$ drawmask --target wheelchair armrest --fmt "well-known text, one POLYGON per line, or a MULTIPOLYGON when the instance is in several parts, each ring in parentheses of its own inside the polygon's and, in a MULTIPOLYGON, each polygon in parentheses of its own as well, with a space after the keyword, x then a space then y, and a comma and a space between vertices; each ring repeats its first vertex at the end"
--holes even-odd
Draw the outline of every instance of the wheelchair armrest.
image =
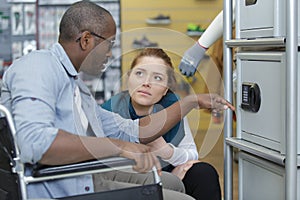
POLYGON ((131 166, 135 164, 135 162, 136 161, 121 157, 112 157, 114 158, 109 158, 98 160, 92 160, 83 162, 64 165, 57 166, 41 165, 37 165, 33 168, 32 175, 34 177, 42 177, 47 176, 58 175, 68 173, 79 172, 84 171, 88 171, 100 169, 110 168, 124 166, 131 166))

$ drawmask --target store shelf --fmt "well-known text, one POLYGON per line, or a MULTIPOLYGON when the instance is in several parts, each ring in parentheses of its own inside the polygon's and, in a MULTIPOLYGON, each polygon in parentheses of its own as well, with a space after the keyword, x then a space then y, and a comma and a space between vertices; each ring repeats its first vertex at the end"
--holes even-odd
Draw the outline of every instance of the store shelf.
MULTIPOLYGON (((0 71, 3 64, 1 63, 10 63, 16 59, 36 49, 45 49, 50 48, 53 44, 58 42, 59 30, 59 24, 64 13, 70 5, 78 0, 67 0, 63 1, 57 0, 10 0, 4 3, 6 4, 1 3, 0 9, 0 39, 1 43, 0 56, 0 71), (9 20, 1 20, 4 17, 9 20)), ((103 73, 101 77, 97 77, 83 76, 87 85, 95 96, 96 100, 100 103, 110 98, 112 94, 119 92, 119 88, 121 87, 121 57, 122 53, 121 40, 121 9, 120 0, 90 0, 108 10, 112 15, 116 23, 117 28, 116 43, 112 50, 112 56, 109 60, 108 63, 110 67, 103 73)))
MULTIPOLYGON (((268 118, 273 118, 274 111, 266 109, 266 113, 269 117, 262 117, 262 110, 258 112, 245 111, 241 109, 237 109, 237 134, 238 138, 232 136, 230 127, 231 123, 229 120, 224 129, 225 141, 225 159, 224 163, 227 168, 224 172, 230 174, 225 177, 225 200, 232 200, 232 167, 228 163, 232 162, 232 148, 228 151, 228 147, 234 147, 243 152, 251 154, 254 158, 249 160, 242 157, 239 160, 239 199, 283 199, 294 200, 299 199, 300 195, 298 192, 300 181, 299 174, 300 156, 297 150, 299 146, 297 138, 299 134, 297 106, 299 106, 298 85, 299 74, 296 69, 299 62, 298 51, 300 42, 299 30, 298 11, 300 10, 299 1, 295 0, 285 1, 278 0, 270 1, 254 1, 251 6, 245 4, 241 1, 237 1, 235 14, 236 14, 236 39, 232 39, 232 10, 228 9, 232 4, 232 0, 228 0, 224 2, 224 34, 225 38, 224 57, 224 68, 225 74, 230 76, 225 76, 223 80, 229 80, 232 74, 232 64, 231 48, 238 47, 237 54, 249 54, 251 58, 245 62, 237 62, 237 69, 239 69, 238 80, 239 80, 238 87, 242 87, 242 82, 263 82, 260 80, 269 80, 277 73, 274 65, 270 62, 270 68, 269 73, 261 73, 262 68, 269 66, 256 62, 262 57, 258 54, 254 54, 252 50, 259 50, 264 57, 263 61, 270 61, 267 52, 275 55, 276 51, 285 55, 284 60, 281 61, 280 69, 284 69, 285 74, 279 73, 282 78, 281 85, 285 85, 282 91, 277 87, 265 87, 261 94, 264 101, 263 107, 266 108, 267 105, 274 105, 274 100, 266 98, 266 91, 270 91, 276 90, 283 98, 280 103, 284 106, 285 112, 281 115, 285 122, 283 126, 278 130, 279 140, 269 138, 262 134, 266 132, 264 128, 274 126, 267 123, 268 118), (256 135, 262 138, 262 142, 258 142, 255 137, 245 137, 241 132, 245 128, 252 129, 251 125, 257 127, 254 131, 246 131, 251 135, 256 135), (264 143, 264 139, 269 139, 270 143, 280 141, 281 145, 285 147, 284 151, 270 146, 266 143, 264 143), (266 123, 257 124, 259 120, 266 120, 266 123), (243 186, 256 184, 253 188, 243 186), (269 191, 269 192, 262 195, 262 191, 269 191), (262 184, 267 182, 272 184, 262 184), (260 162, 254 162, 255 159, 260 162), (274 171, 275 167, 278 171, 274 171)), ((231 82, 225 82, 225 91, 229 91, 227 95, 232 97, 231 82)), ((237 92, 237 99, 242 101, 242 89, 237 92)), ((237 101, 237 108, 242 103, 237 101)), ((243 94, 247 94, 247 90, 243 90, 243 94)), ((280 110, 277 106, 273 107, 280 110)))

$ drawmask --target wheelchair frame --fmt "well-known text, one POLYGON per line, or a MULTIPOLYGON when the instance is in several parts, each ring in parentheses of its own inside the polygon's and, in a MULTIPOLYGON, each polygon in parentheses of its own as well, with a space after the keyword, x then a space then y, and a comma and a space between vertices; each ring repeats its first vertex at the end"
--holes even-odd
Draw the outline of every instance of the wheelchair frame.
MULTIPOLYGON (((2 105, 0 105, 0 112, 6 120, 8 131, 10 132, 7 136, 3 135, 2 126, 0 129, 0 142, 2 153, 5 153, 9 161, 11 175, 17 175, 16 185, 19 185, 18 197, 17 199, 27 200, 27 195, 26 186, 31 183, 33 183, 51 180, 71 177, 104 172, 115 170, 130 169, 135 162, 132 160, 120 157, 115 157, 98 160, 89 161, 59 166, 47 166, 37 167, 33 172, 31 176, 26 176, 24 172, 25 167, 20 158, 20 152, 17 145, 16 138, 16 131, 13 119, 8 109, 2 105), (7 145, 2 144, 3 137, 9 137, 4 140, 9 141, 11 146, 7 148, 7 145)), ((162 194, 162 184, 156 168, 152 168, 154 179, 154 183, 152 184, 107 191, 67 197, 63 197, 62 199, 92 199, 97 198, 124 199, 124 195, 128 195, 130 193, 137 199, 141 198, 142 199, 163 199, 162 194)), ((5 190, 6 189, 0 188, 0 199, 4 198, 5 190), (1 195, 2 191, 3 195, 1 195)), ((0 172, 3 170, 0 162, 0 172)), ((7 196, 6 198, 9 198, 9 190, 7 196)))

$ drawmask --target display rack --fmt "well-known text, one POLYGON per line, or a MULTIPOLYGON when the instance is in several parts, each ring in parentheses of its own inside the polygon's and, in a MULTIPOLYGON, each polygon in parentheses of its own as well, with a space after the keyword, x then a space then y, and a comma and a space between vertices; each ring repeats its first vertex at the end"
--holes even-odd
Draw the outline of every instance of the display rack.
MULTIPOLYGON (((300 197, 297 191, 299 187, 300 175, 299 168, 300 164, 299 157, 300 152, 299 133, 299 78, 298 64, 300 60, 298 51, 299 45, 299 1, 295 0, 253 1, 244 1, 238 0, 236 14, 237 39, 232 40, 232 0, 224 0, 224 72, 225 98, 232 101, 232 61, 231 48, 238 47, 237 56, 239 61, 237 65, 238 75, 238 83, 236 112, 237 116, 237 137, 232 137, 232 117, 230 111, 226 111, 226 120, 224 126, 224 155, 225 159, 224 168, 224 199, 229 200, 233 198, 232 181, 232 161, 233 147, 238 148, 241 152, 239 156, 239 199, 279 199, 296 200, 300 197), (245 24, 241 24, 241 16, 261 12, 259 6, 268 3, 276 8, 270 16, 270 21, 277 26, 270 29, 256 30, 241 32, 245 24), (263 108, 248 112, 244 108, 253 109, 253 102, 246 105, 248 96, 247 89, 242 89, 244 79, 250 80, 251 72, 254 77, 252 81, 262 80, 258 85, 265 84, 263 90, 258 92, 263 108), (270 79, 274 76, 282 84, 283 89, 279 87, 271 87, 263 82, 270 79), (279 124, 272 124, 265 128, 252 122, 256 120, 261 120, 268 124, 271 118, 278 119, 279 124), (251 9, 259 8, 254 12, 241 12, 243 3, 257 4, 257 6, 252 6, 251 9), (275 99, 268 99, 264 93, 269 90, 279 96, 280 100, 275 99), (277 133, 268 131, 271 126, 280 127, 277 133), (274 105, 274 110, 270 114, 266 105, 274 105), (270 118, 261 118, 263 112, 267 113, 270 118), (256 78, 267 72, 271 72, 263 78, 256 78), (274 49, 275 46, 280 51, 267 51, 267 49, 274 49), (275 67, 268 71, 269 66, 275 67), (251 37, 257 34, 261 37, 251 37), (246 126, 250 122, 252 127, 246 126), (256 67, 259 63, 260 68, 256 67)), ((256 20, 249 19, 254 27, 266 19, 256 20)), ((253 84, 252 92, 255 91, 253 84)), ((267 12, 266 8, 263 12, 267 12)))
POLYGON ((0 0, 0 6, 1 4, 0 13, 0 41, 1 45, 0 52, 0 69, 2 73, 1 74, 3 73, 3 68, 10 64, 11 62, 11 51, 9 47, 10 47, 11 43, 10 38, 11 38, 10 17, 10 9, 9 5, 5 2, 2 2, 5 0, 0 0))
POLYGON ((0 58, 2 59, 1 66, 1 70, 3 70, 2 67, 6 67, 11 64, 12 61, 29 52, 36 49, 36 26, 35 22, 36 16, 36 2, 32 0, 22 1, 5 1, 1 0, 0 13, 0 39, 1 43, 0 54, 0 58))
MULTIPOLYGON (((107 9, 112 15, 116 23, 117 29, 116 42, 112 50, 112 57, 109 61, 109 68, 99 77, 92 77, 82 73, 82 78, 90 89, 99 104, 110 98, 115 93, 119 92, 121 85, 121 47, 120 43, 121 37, 120 38, 121 27, 120 10, 121 12, 120 4, 120 0, 92 0, 96 3, 107 9)), ((57 41, 58 35, 58 29, 60 20, 65 10, 73 3, 77 0, 69 0, 65 1, 53 0, 52 1, 46 0, 38 0, 38 11, 39 15, 38 24, 38 48, 47 48, 55 42, 57 41)))
MULTIPOLYGON (((57 0, 9 0, 1 3, 4 0, 0 0, 1 4, 0 9, 0 29, 0 36, 1 44, 3 44, 0 49, 0 57, 7 62, 7 66, 9 66, 13 60, 28 53, 33 50, 49 48, 53 44, 58 41, 59 27, 60 20, 63 14, 68 7, 78 0, 67 0, 63 1, 57 0), (5 21, 7 15, 9 21, 5 21), (6 22, 7 24, 4 29, 6 22)), ((94 77, 83 75, 84 80, 94 95, 99 104, 108 99, 115 93, 119 92, 121 85, 121 41, 121 13, 120 0, 91 0, 94 2, 110 11, 116 23, 117 29, 116 42, 112 50, 112 57, 109 61, 109 68, 103 73, 101 77, 94 77)))

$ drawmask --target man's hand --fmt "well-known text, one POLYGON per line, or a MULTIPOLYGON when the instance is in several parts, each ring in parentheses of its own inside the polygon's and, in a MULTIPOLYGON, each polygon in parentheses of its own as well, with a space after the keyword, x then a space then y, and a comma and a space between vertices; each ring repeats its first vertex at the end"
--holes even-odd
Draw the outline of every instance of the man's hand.
POLYGON ((235 107, 230 103, 222 97, 220 95, 216 94, 199 94, 197 95, 198 99, 199 108, 202 109, 211 109, 217 111, 222 111, 228 109, 228 108, 234 111, 235 109, 235 107))
POLYGON ((222 111, 228 109, 228 108, 234 111, 235 109, 235 107, 221 96, 217 94, 212 94, 209 93, 205 94, 195 94, 186 96, 186 97, 182 100, 188 104, 192 105, 193 108, 202 109, 209 109, 217 111, 222 111))
POLYGON ((203 47, 197 42, 185 52, 183 57, 179 65, 179 69, 182 74, 188 77, 193 76, 195 73, 198 66, 200 62, 203 58, 207 49, 203 47))
MULTIPOLYGON (((158 170, 162 169, 159 161, 155 155, 150 151, 150 147, 146 146, 146 145, 128 142, 124 142, 124 144, 122 148, 120 156, 135 160, 136 164, 133 168, 135 171, 143 173, 149 172, 153 167, 154 165, 158 170)), ((159 173, 160 175, 160 171, 158 171, 159 173)))

